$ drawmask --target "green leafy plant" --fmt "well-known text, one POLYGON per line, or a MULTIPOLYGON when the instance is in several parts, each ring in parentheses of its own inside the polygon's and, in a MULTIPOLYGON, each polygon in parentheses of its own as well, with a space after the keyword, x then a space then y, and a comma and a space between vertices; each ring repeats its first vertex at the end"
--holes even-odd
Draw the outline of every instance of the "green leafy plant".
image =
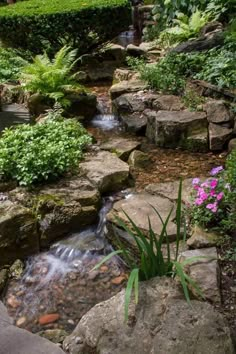
MULTIPOLYGON (((180 182, 178 196, 176 215, 176 249, 174 259, 171 258, 169 238, 167 231, 167 227, 173 210, 171 209, 165 221, 163 220, 159 212, 153 207, 152 207, 157 216, 160 220, 162 224, 162 230, 160 235, 156 235, 153 230, 150 220, 148 218, 149 226, 149 230, 148 235, 145 235, 126 213, 125 214, 131 227, 128 227, 121 219, 117 218, 118 224, 132 236, 136 243, 139 256, 138 260, 135 259, 118 240, 121 249, 113 252, 104 258, 94 269, 98 268, 112 257, 121 253, 131 271, 126 288, 125 297, 125 319, 128 320, 128 310, 131 299, 132 291, 134 289, 135 298, 135 302, 138 303, 139 289, 139 281, 147 280, 157 276, 166 276, 173 277, 178 276, 182 286, 186 300, 190 303, 190 297, 188 289, 188 285, 192 286, 198 293, 202 295, 201 291, 197 285, 184 271, 184 267, 200 257, 192 257, 180 263, 178 260, 179 250, 179 245, 181 237, 182 225, 182 182, 180 182), (163 253, 163 244, 166 243, 167 251, 167 256, 165 257, 163 253)), ((184 239, 186 230, 184 226, 184 239)))
POLYGON ((212 15, 197 10, 189 17, 182 13, 178 14, 178 18, 174 19, 173 22, 174 26, 166 29, 160 33, 159 39, 160 43, 166 46, 172 46, 192 38, 196 38, 204 25, 208 22, 212 15))
POLYGON ((37 183, 55 179, 61 176, 66 172, 71 170, 76 167, 83 156, 83 149, 91 142, 91 138, 81 124, 72 119, 51 119, 43 123, 32 126, 25 124, 10 128, 4 130, 0 139, 0 173, 1 179, 5 180, 10 179, 17 180, 20 185, 28 186, 37 183))
POLYGON ((197 92, 192 89, 188 88, 189 89, 186 89, 183 96, 182 95, 182 100, 185 106, 188 107, 189 110, 192 111, 202 110, 202 104, 206 103, 205 102, 205 98, 204 97, 197 94, 197 92))
POLYGON ((73 90, 82 91, 83 87, 76 81, 71 73, 77 61, 76 58, 77 51, 73 50, 69 47, 63 46, 56 54, 52 61, 45 52, 43 55, 37 55, 34 59, 32 63, 23 68, 22 73, 20 77, 21 85, 24 91, 32 93, 39 93, 59 103, 65 107, 70 105, 70 101, 65 97, 67 92, 73 90))
POLYGON ((28 64, 27 60, 22 57, 19 53, 19 52, 13 49, 0 47, 0 82, 18 81, 16 80, 18 80, 23 67, 27 65, 28 64))

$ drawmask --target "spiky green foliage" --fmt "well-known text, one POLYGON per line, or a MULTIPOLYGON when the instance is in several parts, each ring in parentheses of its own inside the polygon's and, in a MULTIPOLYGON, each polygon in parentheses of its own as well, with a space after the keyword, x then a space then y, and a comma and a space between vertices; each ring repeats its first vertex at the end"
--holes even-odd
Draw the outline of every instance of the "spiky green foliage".
POLYGON ((188 287, 188 285, 192 287, 202 296, 201 290, 193 280, 188 276, 184 270, 185 265, 197 260, 203 257, 191 257, 180 263, 178 260, 180 239, 186 236, 186 230, 185 225, 182 232, 182 181, 180 181, 176 213, 176 227, 175 256, 171 258, 171 252, 167 228, 173 209, 171 209, 166 219, 164 221, 159 212, 153 207, 152 207, 162 224, 162 230, 160 235, 156 235, 153 230, 150 220, 148 218, 149 226, 149 231, 147 236, 141 230, 132 220, 128 215, 124 212, 131 227, 128 227, 121 219, 117 218, 118 224, 132 236, 135 241, 138 251, 138 259, 134 258, 130 252, 125 247, 117 237, 117 240, 121 249, 113 252, 104 258, 94 269, 98 268, 105 262, 115 255, 122 254, 123 257, 131 270, 126 289, 125 298, 125 319, 128 320, 128 310, 131 299, 133 288, 134 290, 135 298, 135 302, 138 303, 139 292, 138 287, 139 281, 148 280, 156 276, 164 276, 173 277, 178 276, 182 285, 185 297, 188 303, 190 303, 190 297, 188 287), (166 244, 167 252, 167 256, 164 255, 163 248, 164 243, 166 244))
POLYGON ((42 55, 37 55, 34 59, 32 63, 25 67, 23 69, 20 79, 23 89, 28 92, 33 93, 39 93, 54 100, 63 106, 67 106, 71 103, 65 97, 66 92, 72 90, 81 90, 83 89, 74 78, 75 76, 71 74, 72 70, 77 62, 76 57, 77 53, 76 49, 72 51, 70 47, 64 46, 56 53, 54 58, 50 59, 46 53, 42 55))

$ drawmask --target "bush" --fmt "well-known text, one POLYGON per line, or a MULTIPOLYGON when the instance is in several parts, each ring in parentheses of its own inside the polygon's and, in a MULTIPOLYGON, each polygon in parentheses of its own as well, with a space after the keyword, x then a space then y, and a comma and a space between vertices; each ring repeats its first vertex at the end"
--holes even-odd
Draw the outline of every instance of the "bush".
POLYGON ((21 72, 23 67, 28 64, 28 62, 20 56, 18 52, 15 50, 10 49, 0 48, 0 82, 16 81, 19 79, 19 75, 21 72))
POLYGON ((54 59, 50 60, 47 54, 36 56, 32 63, 23 68, 20 78, 23 90, 32 94, 39 93, 47 97, 52 99, 56 102, 61 104, 61 106, 65 107, 70 105, 70 101, 64 97, 67 91, 74 90, 81 90, 83 89, 74 78, 71 72, 76 62, 75 58, 77 51, 75 50, 71 50, 70 47, 63 47, 56 54, 54 59))
POLYGON ((91 142, 91 138, 87 134, 86 130, 77 121, 72 119, 62 120, 55 120, 51 119, 43 123, 32 126, 25 124, 5 130, 4 131, 0 140, 0 172, 3 179, 10 179, 17 180, 20 185, 28 186, 36 183, 54 179, 62 175, 66 172, 77 166, 82 157, 82 150, 91 142))
POLYGON ((89 48, 95 44, 112 38, 117 35, 123 30, 127 29, 131 21, 130 1, 126 0, 92 0, 88 1, 80 0, 69 0, 65 1, 59 0, 30 0, 16 3, 14 5, 2 7, 0 11, 0 39, 6 44, 15 47, 27 48, 36 53, 41 53, 43 48, 55 52, 66 44, 79 49, 80 53, 86 52, 89 48))

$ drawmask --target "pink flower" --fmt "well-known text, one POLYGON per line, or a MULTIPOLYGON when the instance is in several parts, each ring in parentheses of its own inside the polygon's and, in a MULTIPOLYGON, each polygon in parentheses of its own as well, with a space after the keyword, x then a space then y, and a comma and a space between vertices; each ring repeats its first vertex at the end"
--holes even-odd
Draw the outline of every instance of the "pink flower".
POLYGON ((210 191, 210 196, 213 197, 217 196, 216 195, 215 191, 213 190, 210 191))
POLYGON ((203 205, 203 200, 201 198, 197 198, 195 201, 195 205, 200 206, 202 203, 203 205))
POLYGON ((217 179, 213 179, 210 183, 210 186, 212 189, 216 188, 217 184, 218 184, 218 180, 217 179))
POLYGON ((205 188, 204 187, 208 188, 210 186, 208 181, 206 181, 202 183, 201 186, 201 187, 205 188))
POLYGON ((220 192, 216 197, 216 198, 219 202, 224 196, 224 193, 222 192, 220 192))
POLYGON ((213 168, 210 173, 212 176, 216 175, 220 172, 223 171, 223 166, 220 166, 213 168))
POLYGON ((199 178, 195 178, 192 180, 192 184, 193 186, 199 184, 200 183, 200 179, 199 178))
POLYGON ((215 203, 210 203, 206 205, 206 208, 210 210, 214 213, 217 212, 217 202, 213 202, 215 203))

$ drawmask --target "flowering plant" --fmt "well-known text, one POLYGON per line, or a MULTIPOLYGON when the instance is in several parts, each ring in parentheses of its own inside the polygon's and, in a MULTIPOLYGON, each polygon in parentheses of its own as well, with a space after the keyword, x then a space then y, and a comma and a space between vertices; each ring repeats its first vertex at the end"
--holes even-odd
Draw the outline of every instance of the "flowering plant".
POLYGON ((225 172, 223 166, 219 166, 212 169, 210 173, 211 177, 206 180, 201 182, 199 178, 194 178, 192 182, 193 189, 192 198, 191 215, 193 222, 201 225, 205 227, 211 227, 220 226, 222 220, 226 219, 227 209, 227 196, 230 190, 230 185, 225 182, 224 176, 225 172))

